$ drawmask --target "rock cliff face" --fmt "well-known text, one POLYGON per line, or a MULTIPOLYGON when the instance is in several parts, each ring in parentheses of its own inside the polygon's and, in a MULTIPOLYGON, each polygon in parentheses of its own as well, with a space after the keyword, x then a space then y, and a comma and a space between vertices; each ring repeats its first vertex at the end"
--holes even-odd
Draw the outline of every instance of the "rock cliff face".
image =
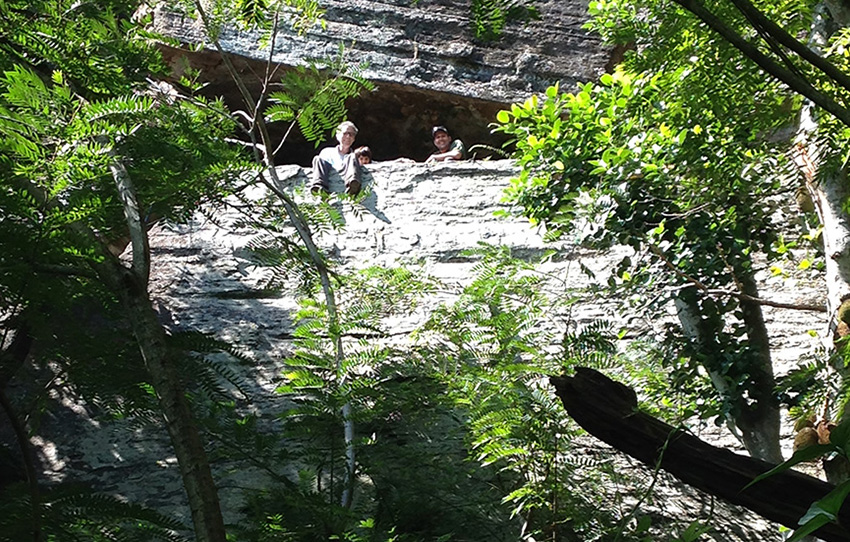
MULTIPOLYGON (((591 253, 567 244, 551 247, 524 220, 497 218, 493 212, 506 209, 500 202, 502 190, 517 171, 508 161, 443 163, 432 166, 399 161, 369 165, 363 185, 370 194, 359 205, 347 201, 335 203, 346 223, 345 231, 321 236, 318 241, 345 268, 359 268, 374 264, 412 263, 444 282, 444 288, 424 301, 422 310, 409 317, 388 323, 391 335, 401 340, 423 320, 428 308, 455 299, 460 287, 469 281, 475 261, 462 253, 482 242, 510 245, 515 255, 534 258, 550 247, 558 252, 543 268, 563 281, 564 288, 582 287, 590 280, 579 270, 578 261, 599 273, 599 281, 623 257, 624 249, 604 254, 591 253)), ((281 410, 281 398, 274 393, 282 362, 291 350, 292 316, 297 307, 293 297, 285 295, 254 295, 268 275, 243 256, 254 233, 239 224, 245 217, 234 210, 216 216, 215 223, 199 217, 188 225, 160 225, 152 233, 152 297, 157 300, 169 325, 179 329, 212 332, 252 355, 257 364, 247 367, 233 366, 243 374, 253 395, 250 409, 272 418, 281 410)), ((103 424, 92 418, 87 408, 56 390, 50 418, 42 422, 41 457, 55 479, 97 481, 97 486, 187 520, 179 474, 163 429, 156 427, 137 428, 116 423, 103 424)), ((768 325, 777 338, 777 356, 780 361, 793 361, 812 344, 806 330, 819 327, 818 319, 801 312, 767 310, 768 325)), ((264 487, 264 474, 246 465, 216 464, 224 509, 229 521, 237 517, 244 487, 264 487)), ((739 517, 740 511, 717 514, 729 521, 715 540, 733 541, 780 540, 779 532, 753 516, 739 517)), ((660 512, 681 520, 708 503, 706 497, 690 491, 686 500, 677 500, 684 488, 662 490, 669 500, 660 512)), ((775 300, 796 301, 812 294, 799 285, 765 277, 763 295, 775 300)), ((596 301, 573 306, 570 318, 580 324, 599 318, 613 319, 613 304, 596 301)), ((286 189, 293 190, 305 183, 308 173, 297 165, 278 168, 286 189)), ((342 192, 342 181, 333 178, 332 191, 342 192)), ((296 191, 296 197, 315 202, 312 197, 296 191)), ((263 197, 262 189, 249 196, 263 197)))
MULTIPOLYGON (((361 129, 361 141, 371 146, 380 160, 404 156, 421 160, 431 153, 430 126, 442 123, 467 143, 501 144, 501 139, 491 136, 489 126, 498 110, 515 101, 520 101, 558 81, 564 90, 572 90, 577 83, 597 78, 617 55, 581 26, 587 21, 586 2, 579 0, 543 0, 534 3, 540 10, 541 20, 508 23, 501 38, 487 42, 474 38, 469 2, 460 0, 418 0, 353 1, 324 0, 326 27, 313 27, 302 36, 286 27, 282 28, 271 60, 282 67, 302 65, 307 58, 328 58, 338 55, 340 43, 346 46, 346 59, 353 63, 366 62, 365 76, 377 83, 377 90, 349 103, 350 117, 361 129)), ((256 74, 261 72, 270 52, 260 47, 257 33, 228 28, 222 34, 222 45, 236 58, 245 79, 256 87, 256 74)), ((178 71, 188 64, 203 69, 209 93, 235 97, 233 87, 215 52, 205 50, 198 53, 169 48, 166 55, 178 71)), ((196 20, 159 8, 155 13, 154 28, 188 45, 204 42, 196 20)), ((314 147, 295 140, 278 155, 278 162, 307 164, 314 147)))

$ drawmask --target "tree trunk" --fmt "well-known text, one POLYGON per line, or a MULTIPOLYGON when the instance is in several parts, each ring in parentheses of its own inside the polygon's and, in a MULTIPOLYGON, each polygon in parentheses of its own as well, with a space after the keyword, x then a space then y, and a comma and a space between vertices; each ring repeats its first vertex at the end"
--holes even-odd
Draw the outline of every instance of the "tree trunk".
MULTIPOLYGON (((205 451, 191 411, 186 400, 181 379, 169 355, 165 333, 154 312, 147 291, 149 260, 147 233, 141 223, 134 188, 126 170, 116 157, 110 168, 125 212, 133 248, 133 268, 126 268, 92 230, 79 222, 70 222, 67 227, 82 237, 91 239, 100 249, 100 261, 91 260, 91 267, 98 277, 122 302, 158 399, 177 458, 192 514, 196 539, 200 542, 227 542, 218 496, 205 451)), ((18 179, 19 184, 26 192, 49 209, 62 208, 62 203, 49 197, 43 189, 24 179, 18 179)))
MULTIPOLYGON (((734 397, 720 369, 722 364, 713 358, 723 350, 717 343, 718 329, 706 318, 702 317, 696 300, 697 290, 693 287, 681 291, 674 301, 683 333, 697 345, 703 364, 717 392, 723 397, 730 398, 733 402, 736 412, 730 421, 740 432, 740 437, 745 447, 753 457, 778 463, 783 461, 779 440, 780 417, 778 406, 773 396, 773 389, 775 385, 767 333, 762 316, 761 307, 751 302, 741 301, 751 347, 755 350, 757 363, 749 368, 754 400, 751 405, 745 397, 734 397)), ((744 293, 756 297, 758 293, 754 281, 750 278, 743 281, 744 293)))
POLYGON ((23 460, 29 492, 31 515, 31 524, 32 542, 39 542, 43 539, 41 529, 41 499, 35 458, 26 429, 5 393, 6 386, 13 375, 24 363, 29 354, 33 339, 29 333, 26 325, 20 325, 15 332, 15 335, 8 347, 0 352, 0 410, 4 411, 14 432, 23 460))
MULTIPOLYGON (((124 211, 132 247, 132 268, 126 268, 113 256, 97 269, 102 278, 118 295, 124 307, 160 405, 178 462, 190 507, 197 540, 201 542, 226 542, 226 535, 217 491, 199 432, 185 395, 184 387, 167 345, 165 332, 154 311, 147 291, 150 268, 150 253, 146 227, 141 217, 134 185, 124 165, 114 151, 109 151, 113 158, 110 168, 124 211)), ((104 255, 109 254, 108 246, 102 245, 104 255)))
MULTIPOLYGON (((736 420, 743 433, 745 447, 752 456, 772 463, 781 463, 783 459, 780 444, 780 411, 774 390, 776 386, 774 375, 768 334, 761 305, 746 299, 740 299, 740 303, 746 328, 749 347, 753 350, 754 360, 748 369, 751 384, 750 395, 751 403, 745 398, 739 398, 740 415, 736 420)), ((737 277, 742 293, 753 298, 759 298, 756 282, 750 273, 737 277)))
MULTIPOLYGON (((783 471, 744 489, 755 478, 776 466, 759 459, 736 454, 728 450, 711 446, 683 430, 673 427, 638 410, 635 391, 591 369, 577 368, 575 377, 554 377, 550 380, 569 415, 583 428, 604 442, 652 467, 658 466, 688 484, 735 504, 743 506, 767 518, 793 529, 814 502, 826 496, 835 486, 795 471, 783 471)), ((814 534, 823 540, 831 542, 845 542, 850 540, 850 503, 846 502, 839 512, 837 522, 825 525, 814 534)))
POLYGON ((124 283, 119 293, 139 347, 158 399, 175 452, 190 506, 196 537, 199 542, 226 542, 225 530, 216 487, 199 432, 185 396, 185 390, 167 347, 165 332, 158 320, 145 290, 139 286, 131 272, 126 271, 124 283))

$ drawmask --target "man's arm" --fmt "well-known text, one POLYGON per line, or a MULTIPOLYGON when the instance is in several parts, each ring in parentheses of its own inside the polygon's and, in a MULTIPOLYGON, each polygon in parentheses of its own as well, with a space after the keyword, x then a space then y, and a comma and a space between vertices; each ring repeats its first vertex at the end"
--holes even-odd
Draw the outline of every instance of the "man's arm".
POLYGON ((465 147, 463 143, 460 139, 454 139, 452 142, 450 147, 446 154, 452 154, 452 156, 445 158, 448 160, 462 160, 466 158, 465 147))
POLYGON ((461 140, 455 139, 451 144, 449 150, 444 153, 433 153, 425 162, 442 161, 447 161, 462 160, 464 153, 464 146, 461 140))

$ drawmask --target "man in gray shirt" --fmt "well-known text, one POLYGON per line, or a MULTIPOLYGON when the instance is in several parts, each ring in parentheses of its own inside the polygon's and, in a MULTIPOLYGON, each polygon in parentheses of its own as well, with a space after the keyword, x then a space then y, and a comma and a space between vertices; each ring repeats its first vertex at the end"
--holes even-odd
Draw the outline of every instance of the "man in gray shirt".
POLYGON ((339 125, 336 132, 337 146, 324 148, 313 160, 313 172, 311 186, 311 193, 316 194, 329 191, 329 175, 332 168, 338 171, 345 184, 345 193, 351 195, 357 195, 361 187, 361 173, 359 160, 351 150, 358 131, 357 127, 351 121, 345 121, 339 125))

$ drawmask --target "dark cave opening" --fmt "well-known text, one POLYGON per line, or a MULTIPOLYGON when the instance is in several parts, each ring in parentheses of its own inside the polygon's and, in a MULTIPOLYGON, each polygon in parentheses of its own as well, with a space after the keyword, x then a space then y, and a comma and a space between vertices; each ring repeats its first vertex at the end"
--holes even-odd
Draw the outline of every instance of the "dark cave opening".
MULTIPOLYGON (((470 157, 483 158, 489 156, 502 157, 490 149, 501 149, 507 140, 504 135, 492 133, 492 125, 499 110, 507 108, 509 104, 471 98, 375 80, 376 88, 348 101, 349 119, 360 129, 354 146, 369 145, 376 161, 392 160, 403 157, 423 162, 435 150, 431 138, 431 128, 435 125, 447 126, 453 138, 460 138, 471 151, 470 157)), ((236 88, 217 55, 209 52, 188 53, 184 50, 164 48, 164 53, 177 74, 187 65, 201 70, 201 80, 207 83, 201 93, 210 97, 221 97, 233 108, 241 110, 244 106, 236 88)), ((310 165, 313 157, 318 151, 315 144, 306 140, 296 126, 273 158, 277 165, 289 164, 310 165)), ((255 96, 259 95, 261 87, 258 75, 264 72, 266 64, 241 57, 231 57, 249 89, 255 96)), ((278 123, 270 125, 271 136, 277 143, 284 137, 290 125, 278 123)), ((319 143, 318 149, 336 143, 333 133, 329 132, 325 141, 319 143)))

